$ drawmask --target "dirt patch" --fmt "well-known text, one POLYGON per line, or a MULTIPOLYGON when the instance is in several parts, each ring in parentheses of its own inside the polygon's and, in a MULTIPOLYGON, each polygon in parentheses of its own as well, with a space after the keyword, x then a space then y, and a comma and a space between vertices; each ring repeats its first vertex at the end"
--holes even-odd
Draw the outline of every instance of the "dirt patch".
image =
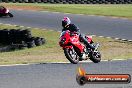
POLYGON ((28 6, 24 5, 26 6, 20 6, 19 4, 19 6, 6 3, 1 3, 1 5, 9 9, 22 10, 33 10, 37 11, 40 10, 38 11, 43 10, 43 7, 37 6, 28 6))

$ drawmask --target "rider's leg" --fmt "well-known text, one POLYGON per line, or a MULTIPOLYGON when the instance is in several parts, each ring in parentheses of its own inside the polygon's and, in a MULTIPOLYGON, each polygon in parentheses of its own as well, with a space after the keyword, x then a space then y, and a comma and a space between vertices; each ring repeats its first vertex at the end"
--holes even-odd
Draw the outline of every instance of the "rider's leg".
POLYGON ((95 47, 93 46, 89 43, 88 44, 88 40, 84 37, 86 36, 80 34, 79 37, 80 37, 80 41, 81 39, 83 43, 84 41, 84 45, 85 44, 87 48, 91 48, 94 52, 95 47))

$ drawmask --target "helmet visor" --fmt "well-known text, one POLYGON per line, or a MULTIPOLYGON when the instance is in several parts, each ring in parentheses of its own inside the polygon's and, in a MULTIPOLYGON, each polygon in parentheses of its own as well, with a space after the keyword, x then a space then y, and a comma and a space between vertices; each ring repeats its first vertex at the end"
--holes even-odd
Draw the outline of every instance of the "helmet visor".
POLYGON ((66 21, 62 21, 62 27, 64 27, 68 24, 67 23, 66 21))

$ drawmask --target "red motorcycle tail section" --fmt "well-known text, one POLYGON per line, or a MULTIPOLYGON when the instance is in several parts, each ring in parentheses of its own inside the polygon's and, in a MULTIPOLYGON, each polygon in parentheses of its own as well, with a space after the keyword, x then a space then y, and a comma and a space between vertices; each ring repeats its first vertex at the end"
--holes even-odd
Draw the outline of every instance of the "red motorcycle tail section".
POLYGON ((92 36, 86 36, 89 43, 92 41, 92 36))

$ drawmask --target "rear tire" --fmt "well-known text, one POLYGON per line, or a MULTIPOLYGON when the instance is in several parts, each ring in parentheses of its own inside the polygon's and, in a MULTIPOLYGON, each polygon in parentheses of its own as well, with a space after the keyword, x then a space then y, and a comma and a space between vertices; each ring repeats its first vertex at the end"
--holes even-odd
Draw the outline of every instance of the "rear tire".
POLYGON ((71 63, 76 64, 79 62, 79 57, 75 51, 74 48, 70 49, 71 48, 65 48, 64 51, 64 53, 66 57, 71 63))
POLYGON ((13 14, 9 13, 7 14, 11 17, 13 17, 13 14))
POLYGON ((97 63, 101 61, 101 54, 98 50, 97 52, 91 52, 90 54, 90 58, 89 59, 95 63, 97 63))

